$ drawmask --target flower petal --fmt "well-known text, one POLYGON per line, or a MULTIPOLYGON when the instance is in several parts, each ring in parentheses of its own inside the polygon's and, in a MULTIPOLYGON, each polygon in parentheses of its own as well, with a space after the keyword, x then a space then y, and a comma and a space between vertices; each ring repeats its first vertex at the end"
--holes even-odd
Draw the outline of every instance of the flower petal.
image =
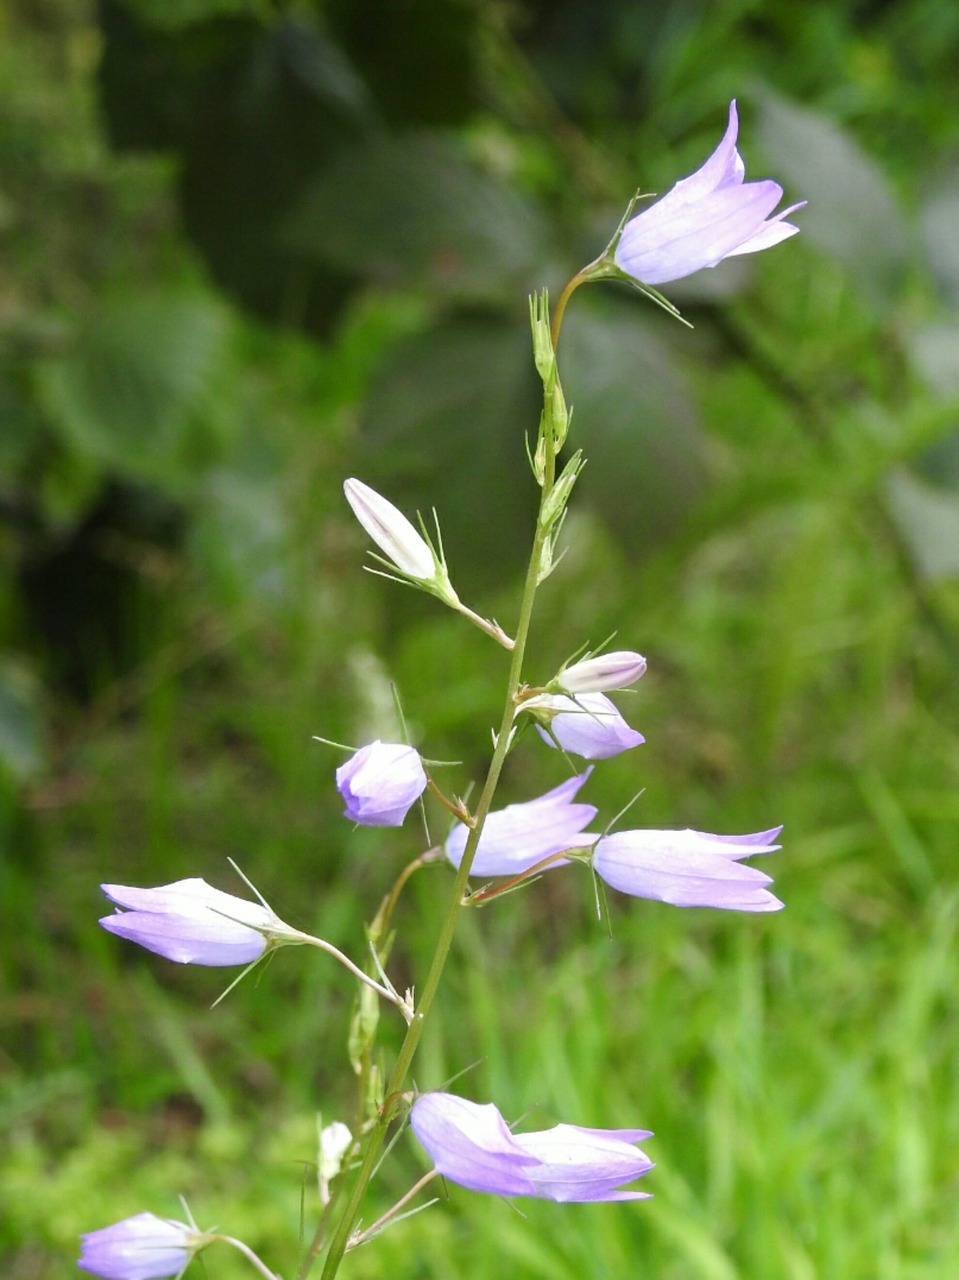
POLYGON ((779 834, 777 830, 749 836, 724 837, 692 831, 641 830, 614 833, 601 839, 594 850, 593 865, 596 873, 613 888, 630 895, 662 901, 677 906, 700 906, 755 912, 778 911, 784 904, 765 888, 772 879, 755 868, 741 864, 738 859, 757 853, 770 852, 776 845, 750 843, 758 838, 779 834))
MULTIPOLYGON (((507 806, 488 815, 469 874, 482 877, 520 874, 545 858, 577 843, 577 837, 596 815, 597 811, 594 805, 572 803, 573 799, 592 771, 589 767, 584 773, 568 780, 534 800, 507 806)), ((457 823, 449 834, 444 847, 450 862, 458 868, 470 830, 465 824, 457 823)))
POLYGON ((632 1143, 651 1134, 645 1130, 599 1130, 562 1124, 548 1130, 514 1136, 493 1104, 479 1105, 443 1092, 420 1095, 411 1109, 411 1128, 432 1159, 437 1170, 451 1180, 472 1190, 501 1195, 525 1195, 564 1202, 614 1200, 645 1198, 646 1193, 620 1189, 652 1169, 652 1163, 632 1143))

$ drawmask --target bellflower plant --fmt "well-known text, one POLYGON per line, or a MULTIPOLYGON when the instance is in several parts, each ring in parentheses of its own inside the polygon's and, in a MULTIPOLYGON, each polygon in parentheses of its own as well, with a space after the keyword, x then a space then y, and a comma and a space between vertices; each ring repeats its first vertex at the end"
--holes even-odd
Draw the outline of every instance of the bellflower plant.
POLYGON ((493 1103, 481 1105, 447 1093, 435 1092, 419 1096, 411 1107, 410 1124, 416 1137, 432 1159, 438 1173, 467 1189, 503 1196, 527 1196, 564 1202, 592 1202, 649 1198, 649 1193, 622 1189, 623 1185, 634 1181, 653 1168, 652 1162, 633 1144, 652 1135, 643 1129, 605 1130, 562 1124, 546 1131, 514 1135, 493 1103))
MULTIPOLYGON (((307 1280, 320 1264, 323 1280, 335 1280, 348 1252, 409 1215, 406 1206, 438 1175, 474 1191, 563 1202, 633 1201, 648 1194, 631 1186, 653 1167, 636 1143, 652 1135, 642 1128, 604 1129, 562 1124, 540 1132, 513 1133, 494 1103, 481 1105, 442 1091, 412 1095, 410 1081, 420 1041, 434 1009, 462 911, 501 899, 518 882, 534 883, 540 871, 574 861, 587 863, 604 883, 629 896, 750 913, 770 913, 784 905, 769 891, 770 877, 743 860, 778 849, 779 827, 741 836, 662 830, 589 833, 598 809, 577 799, 591 768, 528 800, 496 808, 497 787, 513 756, 534 752, 561 772, 565 755, 596 761, 623 754, 644 741, 605 694, 634 684, 645 673, 646 659, 632 650, 590 653, 544 682, 533 683, 524 669, 538 590, 561 566, 557 543, 585 458, 575 444, 558 464, 574 422, 561 383, 557 352, 565 307, 580 284, 610 278, 631 281, 666 310, 679 314, 655 288, 736 255, 759 252, 797 233, 787 218, 800 204, 775 212, 784 193, 772 179, 748 183, 737 147, 738 115, 733 101, 725 136, 711 157, 658 201, 636 214, 634 199, 602 256, 571 278, 551 315, 545 292, 530 299, 533 362, 544 392, 538 428, 526 451, 539 503, 525 581, 517 603, 512 634, 463 605, 452 586, 437 521, 435 543, 386 498, 356 478, 343 486, 351 511, 379 549, 380 572, 456 611, 509 652, 501 711, 493 729, 491 754, 475 794, 462 778, 464 798, 439 788, 413 747, 376 740, 363 747, 335 771, 347 818, 366 827, 398 827, 425 792, 454 819, 445 841, 410 858, 392 878, 362 931, 362 952, 357 962, 328 942, 286 925, 265 902, 233 897, 195 877, 147 889, 111 884, 102 887, 118 911, 100 921, 105 929, 169 960, 206 966, 251 965, 287 943, 320 950, 336 959, 358 985, 346 1049, 356 1088, 354 1113, 320 1126, 317 1189, 305 1211, 311 1220, 306 1244, 291 1239, 294 1271, 284 1270, 288 1280, 307 1280), (443 913, 429 964, 412 991, 399 994, 385 970, 401 940, 392 918, 410 879, 429 864, 440 864, 448 875, 443 913), (362 1230, 367 1194, 391 1134, 406 1121, 434 1165, 384 1215, 362 1230), (378 1039, 381 1000, 401 1013, 406 1032, 394 1053, 378 1039), (470 893, 471 876, 508 878, 470 893), (554 754, 541 751, 536 735, 521 732, 531 719, 554 754)), ((181 1274, 199 1250, 219 1241, 238 1249, 263 1280, 279 1279, 242 1241, 143 1212, 83 1237, 80 1268, 104 1280, 152 1280, 181 1274)), ((359 881, 393 866, 385 855, 359 881)), ((590 1099, 593 1112, 605 1111, 606 1098, 590 1099)))
POLYGON ((401 826, 409 810, 421 796, 428 782, 419 753, 414 748, 401 744, 386 744, 377 740, 358 751, 336 771, 337 788, 346 806, 344 815, 359 825, 378 826, 401 826))

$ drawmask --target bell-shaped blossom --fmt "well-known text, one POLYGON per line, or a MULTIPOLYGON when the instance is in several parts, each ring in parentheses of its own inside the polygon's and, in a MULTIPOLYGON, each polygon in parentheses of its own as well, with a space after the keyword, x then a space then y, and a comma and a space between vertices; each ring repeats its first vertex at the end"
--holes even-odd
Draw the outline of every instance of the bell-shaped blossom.
POLYGON ((247 964, 259 958, 267 947, 304 941, 305 935, 285 924, 266 906, 215 889, 199 878, 191 878, 154 888, 140 888, 111 884, 101 885, 105 895, 122 910, 98 921, 104 928, 172 961, 216 967, 247 964))
MULTIPOLYGON (((596 806, 572 801, 593 770, 587 769, 584 773, 568 780, 534 800, 510 805, 487 815, 469 874, 483 877, 517 875, 549 856, 576 845, 580 834, 596 815, 596 806)), ((457 868, 461 861, 470 829, 459 822, 453 827, 443 847, 449 860, 457 868)))
POLYGON ((592 1202, 648 1198, 648 1193, 620 1188, 647 1173, 654 1165, 634 1144, 652 1134, 642 1129, 601 1130, 563 1124, 544 1131, 514 1135, 493 1103, 482 1105, 443 1092, 422 1094, 413 1104, 409 1121, 415 1135, 432 1159, 437 1171, 451 1181, 472 1190, 503 1196, 527 1196, 564 1202, 592 1202))
POLYGON ((337 789, 345 803, 344 815, 359 825, 378 826, 401 826, 409 810, 426 788, 427 779, 419 753, 407 744, 390 744, 376 740, 356 752, 346 763, 336 770, 337 789))
POLYGON ((759 252, 795 235, 800 228, 784 220, 806 203, 801 202, 774 214, 783 194, 782 186, 771 180, 744 182, 745 167, 737 149, 738 118, 735 100, 730 105, 727 131, 717 149, 695 173, 679 181, 665 196, 626 222, 613 253, 617 267, 643 284, 655 286, 686 277, 702 269, 713 266, 730 256, 759 252))
POLYGON ((553 683, 563 693, 574 695, 627 688, 644 675, 647 666, 646 659, 640 654, 630 651, 613 651, 580 661, 562 670, 553 683))
POLYGON ((369 486, 354 478, 344 481, 344 494, 359 522, 373 540, 398 569, 410 577, 423 580, 433 579, 437 568, 432 548, 400 510, 369 486))
POLYGON ((517 712, 528 712, 535 717, 540 734, 547 743, 588 760, 609 758, 645 742, 643 735, 629 726, 613 703, 603 693, 578 694, 575 698, 562 694, 539 694, 522 702, 517 712))
POLYGON ((598 840, 591 860, 596 873, 609 885, 626 894, 686 907, 698 906, 752 912, 767 912, 781 909, 785 905, 766 888, 773 880, 762 872, 738 861, 749 856, 768 853, 782 847, 774 842, 783 828, 777 827, 766 831, 741 835, 719 835, 689 830, 634 830, 613 833, 598 840))
POLYGON ((196 1252, 210 1242, 208 1237, 189 1225, 144 1212, 104 1228, 83 1235, 79 1268, 103 1280, 158 1280, 179 1276, 196 1252))

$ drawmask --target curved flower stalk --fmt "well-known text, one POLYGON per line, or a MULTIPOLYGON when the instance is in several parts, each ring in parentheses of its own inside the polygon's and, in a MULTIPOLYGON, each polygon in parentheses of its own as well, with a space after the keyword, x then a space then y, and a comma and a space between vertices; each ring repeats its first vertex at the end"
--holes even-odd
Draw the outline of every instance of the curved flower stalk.
POLYGON ((535 717, 541 735, 548 744, 588 760, 609 758, 644 743, 644 736, 629 726, 613 703, 603 693, 595 692, 571 697, 564 694, 540 694, 523 701, 517 709, 517 715, 524 711, 535 717))
POLYGON ((419 753, 412 747, 402 744, 388 744, 377 740, 360 749, 343 765, 336 770, 337 788, 346 806, 343 815, 360 825, 377 826, 401 826, 409 810, 421 796, 428 782, 419 753))
POLYGON ((494 1104, 479 1105, 446 1092, 423 1093, 414 1103, 409 1117, 412 1130, 442 1176, 468 1189, 503 1196, 526 1196, 563 1202, 621 1201, 649 1198, 649 1193, 621 1188, 646 1174, 654 1165, 634 1144, 653 1135, 647 1129, 602 1130, 562 1124, 540 1132, 514 1135, 494 1104))
POLYGON ((799 228, 784 219, 805 205, 804 200, 774 214, 784 189, 772 179, 745 183, 745 166, 737 149, 738 115, 735 99, 730 104, 726 133, 716 150, 696 172, 676 183, 664 197, 627 221, 613 250, 616 265, 627 275, 646 285, 661 285, 717 265, 726 258, 765 250, 797 233, 799 228))
POLYGON ((309 937, 285 924, 266 905, 239 898, 210 886, 202 878, 192 878, 153 888, 140 888, 111 884, 101 885, 102 892, 121 910, 98 921, 104 928, 174 962, 217 967, 248 964, 261 957, 268 947, 312 941, 309 937))
MULTIPOLYGON (((584 773, 568 780, 534 800, 511 805, 489 814, 484 825, 470 870, 472 876, 511 876, 530 869, 538 862, 575 844, 579 835, 597 814, 594 805, 573 803, 573 799, 591 774, 593 768, 588 768, 584 773)), ((444 845, 447 857, 454 867, 459 867, 470 829, 459 822, 452 829, 444 845)))
POLYGON ((773 842, 782 830, 781 826, 766 831, 742 835, 720 835, 689 830, 637 830, 614 833, 597 841, 591 864, 602 880, 622 893, 685 907, 697 906, 751 912, 779 911, 785 905, 766 888, 773 879, 757 869, 739 862, 745 857, 772 852, 782 847, 773 842))
POLYGON ((144 1212, 106 1227, 83 1235, 79 1268, 103 1280, 157 1280, 179 1276, 194 1256, 211 1242, 211 1237, 190 1225, 144 1212))

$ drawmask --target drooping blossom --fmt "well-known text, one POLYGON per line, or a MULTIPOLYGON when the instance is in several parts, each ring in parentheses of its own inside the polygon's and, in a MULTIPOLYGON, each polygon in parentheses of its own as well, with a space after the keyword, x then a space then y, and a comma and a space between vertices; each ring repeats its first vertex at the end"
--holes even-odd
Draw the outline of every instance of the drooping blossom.
POLYGON ((771 180, 744 182, 745 167, 737 149, 738 119, 735 99, 730 104, 727 130, 717 149, 695 173, 677 182, 666 195, 627 222, 615 247, 614 260, 620 269, 641 283, 655 286, 686 277, 704 268, 713 267, 726 258, 765 250, 797 233, 799 228, 784 220, 806 203, 801 201, 773 215, 783 195, 782 186, 771 180))
POLYGON ((105 895, 122 910, 98 921, 104 928, 172 961, 215 967, 248 964, 260 957, 269 945, 301 942, 306 936, 285 924, 266 906, 215 889, 199 878, 192 878, 153 888, 140 888, 111 884, 100 886, 105 895))
POLYGON ((419 753, 407 744, 390 744, 376 740, 357 751, 346 763, 336 770, 337 789, 345 803, 344 815, 359 825, 380 826, 401 826, 409 810, 426 788, 427 779, 419 753))
POLYGON ((534 716, 541 736, 551 746, 558 744, 563 750, 588 760, 609 758, 645 742, 643 735, 629 726, 613 703, 602 692, 580 694, 575 698, 562 694, 540 694, 521 702, 518 712, 526 712, 534 716))
POLYGON ((580 661, 562 670, 553 682, 555 686, 565 694, 576 695, 627 688, 644 675, 647 665, 645 658, 640 654, 630 651, 613 651, 580 661))
MULTIPOLYGON (((572 801, 593 770, 588 768, 584 773, 568 780, 534 800, 510 805, 487 816, 469 873, 476 876, 507 876, 521 873, 550 855, 576 845, 580 834, 598 813, 595 806, 572 801)), ((461 861, 470 829, 459 822, 453 828, 443 846, 449 860, 457 868, 461 861)))
POLYGON ((698 906, 752 912, 767 912, 781 909, 785 905, 766 888, 773 880, 758 869, 740 863, 744 857, 771 852, 782 847, 774 842, 783 828, 777 827, 763 832, 727 836, 688 830, 636 830, 613 833, 598 840, 591 862, 597 874, 608 884, 623 893, 685 907, 698 906))
POLYGON ((412 1105, 410 1120, 412 1130, 442 1176, 471 1190, 503 1196, 527 1196, 564 1202, 592 1202, 649 1198, 646 1192, 620 1189, 648 1172, 654 1164, 633 1144, 652 1135, 643 1129, 602 1130, 562 1124, 544 1131, 514 1135, 493 1103, 481 1105, 444 1092, 422 1094, 412 1105))
POLYGON ((195 1254, 209 1242, 209 1238, 194 1228, 178 1221, 160 1218, 147 1211, 106 1227, 83 1235, 79 1267, 102 1280, 156 1280, 178 1276, 195 1254))

